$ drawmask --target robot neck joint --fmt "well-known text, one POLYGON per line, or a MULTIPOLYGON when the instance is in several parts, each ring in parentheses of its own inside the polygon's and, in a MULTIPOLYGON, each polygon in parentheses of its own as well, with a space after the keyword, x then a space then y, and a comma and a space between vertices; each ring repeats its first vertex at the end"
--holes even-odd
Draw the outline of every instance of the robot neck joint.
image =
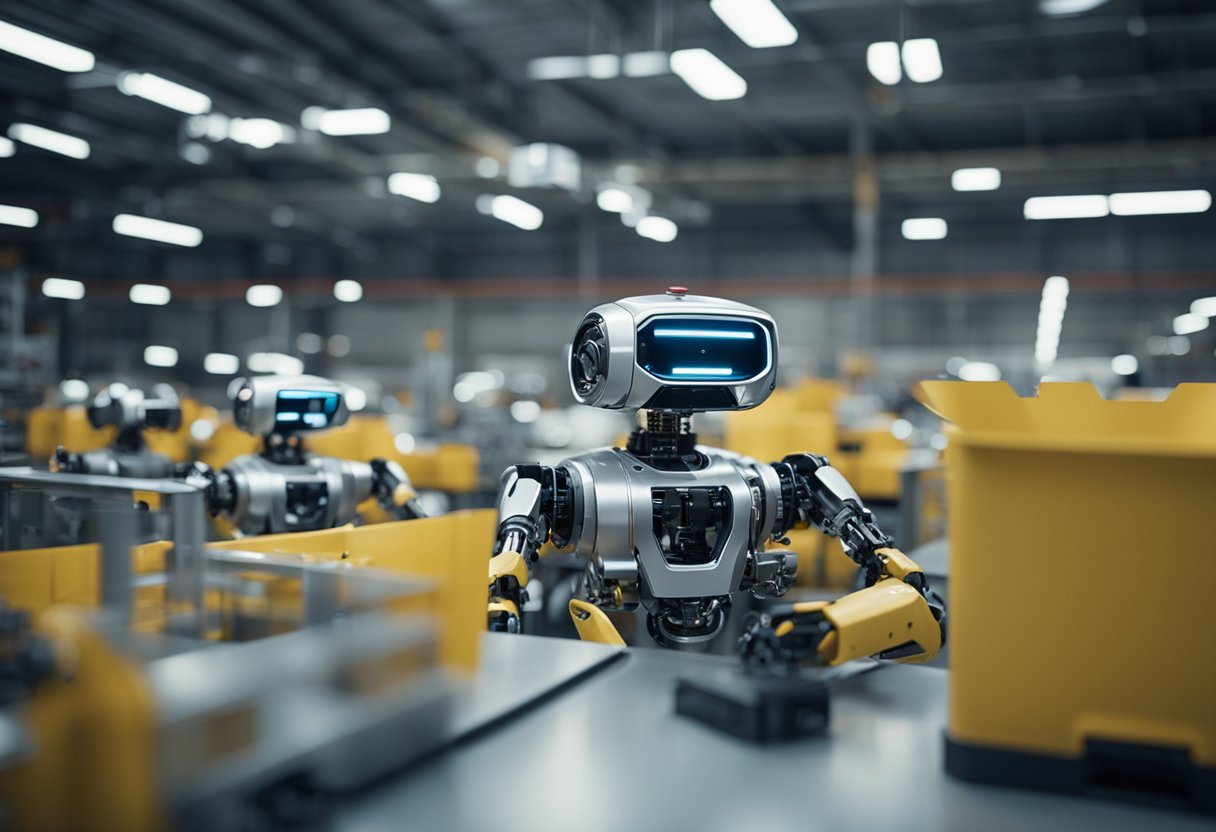
POLYGON ((302 440, 298 435, 290 434, 270 433, 264 439, 261 455, 272 463, 283 465, 301 465, 305 463, 307 458, 302 440))
POLYGON ((660 470, 697 470, 705 465, 704 457, 696 450, 697 436, 692 430, 690 413, 665 410, 647 410, 646 415, 646 428, 638 427, 630 434, 627 450, 639 459, 660 470))

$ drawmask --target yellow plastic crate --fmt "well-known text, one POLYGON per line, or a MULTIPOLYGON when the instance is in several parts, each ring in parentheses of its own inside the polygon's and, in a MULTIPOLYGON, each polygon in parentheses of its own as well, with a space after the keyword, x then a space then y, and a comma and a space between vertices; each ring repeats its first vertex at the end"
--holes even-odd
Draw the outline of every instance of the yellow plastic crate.
POLYGON ((1164 401, 1105 401, 1090 384, 1045 383, 1036 398, 1020 398, 1004 383, 923 382, 918 392, 922 402, 953 424, 948 430, 947 485, 950 508, 951 669, 946 768, 962 779, 1071 792, 1118 790, 1132 798, 1151 794, 1216 812, 1216 605, 1210 591, 1216 584, 1216 385, 1182 384, 1164 401))

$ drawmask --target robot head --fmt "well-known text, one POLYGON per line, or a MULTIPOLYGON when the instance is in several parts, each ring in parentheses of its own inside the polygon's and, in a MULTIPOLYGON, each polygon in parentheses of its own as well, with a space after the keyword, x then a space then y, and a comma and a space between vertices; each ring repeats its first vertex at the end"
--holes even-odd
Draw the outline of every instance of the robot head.
POLYGON ((349 414, 344 398, 344 386, 316 376, 260 376, 245 380, 238 388, 234 396, 233 416, 236 426, 248 433, 258 436, 273 434, 292 434, 340 426, 346 422, 349 414))
POLYGON ((87 418, 94 429, 114 425, 121 431, 149 428, 176 430, 181 426, 182 417, 179 398, 174 388, 167 384, 162 383, 152 386, 149 396, 139 389, 130 389, 120 385, 112 385, 102 390, 87 408, 87 418))
POLYGON ((767 399, 775 385, 778 341, 775 323, 767 313, 753 307, 723 299, 689 295, 681 288, 673 288, 663 295, 632 297, 592 308, 580 324, 571 347, 569 370, 573 394, 580 403, 607 409, 630 411, 640 409, 687 411, 738 410, 753 408, 767 399))

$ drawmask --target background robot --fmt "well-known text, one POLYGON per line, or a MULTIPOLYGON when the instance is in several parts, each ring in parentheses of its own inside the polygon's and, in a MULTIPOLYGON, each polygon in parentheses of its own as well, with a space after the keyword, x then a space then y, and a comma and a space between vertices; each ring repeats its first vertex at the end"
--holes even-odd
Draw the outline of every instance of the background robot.
POLYGON ((357 505, 373 495, 384 509, 399 520, 425 516, 407 475, 398 463, 379 459, 364 462, 312 455, 306 452, 301 434, 344 425, 349 415, 341 385, 313 376, 267 377, 248 379, 235 391, 233 413, 235 425, 252 435, 265 437, 261 453, 237 457, 218 472, 199 462, 183 467, 177 472, 183 479, 204 489, 210 513, 227 518, 242 535, 318 530, 355 521, 357 505))
POLYGON ((108 448, 80 453, 73 453, 59 445, 52 461, 52 468, 61 472, 141 478, 163 478, 171 476, 173 468, 170 458, 147 449, 143 433, 144 429, 151 428, 173 431, 180 427, 182 419, 180 400, 175 390, 167 383, 152 386, 150 398, 140 389, 127 389, 119 395, 114 395, 111 388, 102 389, 87 408, 87 417, 92 427, 98 429, 113 425, 117 428, 117 436, 108 448))
POLYGON ((797 524, 810 524, 841 539, 844 550, 865 570, 867 587, 837 601, 787 605, 750 617, 741 641, 745 658, 754 663, 840 662, 869 655, 904 661, 929 661, 938 651, 944 638, 945 612, 919 568, 891 545, 846 479, 821 456, 795 453, 772 465, 697 444, 690 417, 700 411, 746 409, 760 405, 775 387, 778 342, 775 322, 763 311, 731 301, 689 295, 677 287, 662 295, 629 298, 596 307, 583 318, 572 343, 569 370, 573 393, 580 403, 612 410, 645 411, 645 426, 634 430, 625 449, 605 448, 568 458, 555 467, 515 465, 504 473, 500 498, 498 540, 490 570, 490 627, 517 632, 531 563, 547 541, 586 558, 581 598, 569 601, 570 612, 582 638, 621 642, 603 610, 646 609, 649 632, 662 645, 678 647, 706 643, 721 632, 733 593, 745 590, 762 599, 783 596, 793 583, 798 563, 794 552, 765 548, 769 541, 788 545, 783 535, 797 524))

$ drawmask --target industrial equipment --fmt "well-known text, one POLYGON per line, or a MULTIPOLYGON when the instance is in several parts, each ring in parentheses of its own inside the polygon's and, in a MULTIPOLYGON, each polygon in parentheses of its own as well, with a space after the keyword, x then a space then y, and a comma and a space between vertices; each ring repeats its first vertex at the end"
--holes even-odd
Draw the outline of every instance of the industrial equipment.
POLYGON ((840 539, 845 552, 866 572, 866 588, 837 601, 796 604, 758 614, 749 620, 741 646, 752 666, 806 662, 835 664, 870 654, 902 661, 927 661, 937 653, 944 636, 946 611, 917 566, 895 548, 847 481, 824 457, 796 453, 772 464, 698 445, 690 421, 696 412, 755 408, 774 389, 778 359, 776 325, 766 312, 733 301, 691 295, 678 286, 661 295, 628 298, 591 309, 576 330, 568 363, 572 390, 579 403, 611 410, 645 411, 645 424, 633 431, 625 448, 602 449, 569 458, 555 466, 515 465, 503 474, 497 541, 489 576, 491 629, 520 630, 530 562, 537 560, 544 543, 571 548, 587 561, 581 597, 569 601, 569 610, 583 639, 621 641, 603 609, 646 608, 648 629, 658 643, 674 647, 705 645, 721 632, 734 591, 748 591, 762 599, 783 596, 794 581, 798 561, 791 551, 765 548, 765 540, 783 541, 788 529, 810 524, 840 539))
POLYGON ((1005 382, 974 383, 926 381, 918 389, 923 402, 950 423, 947 475, 951 608, 957 634, 951 645, 945 763, 948 773, 965 780, 1067 792, 1109 795, 1216 811, 1216 677, 1211 637, 1216 631, 1216 608, 1210 596, 1216 573, 1216 384, 1182 384, 1164 401, 1107 401, 1088 383, 1042 383, 1035 398, 1019 398, 1005 382), (1145 602, 1143 610, 1128 609, 1128 592, 1145 602), (1018 576, 1016 592, 1009 592, 1010 574, 1018 576))
POLYGON ((228 519, 240 534, 251 535, 330 528, 355 521, 357 506, 371 496, 398 520, 425 516, 408 477, 397 462, 378 458, 365 462, 310 454, 305 448, 302 434, 343 425, 349 416, 342 385, 312 376, 263 376, 250 379, 237 387, 233 399, 233 419, 237 427, 250 435, 263 437, 261 452, 235 458, 218 471, 201 462, 179 467, 178 476, 204 490, 209 513, 228 519))

